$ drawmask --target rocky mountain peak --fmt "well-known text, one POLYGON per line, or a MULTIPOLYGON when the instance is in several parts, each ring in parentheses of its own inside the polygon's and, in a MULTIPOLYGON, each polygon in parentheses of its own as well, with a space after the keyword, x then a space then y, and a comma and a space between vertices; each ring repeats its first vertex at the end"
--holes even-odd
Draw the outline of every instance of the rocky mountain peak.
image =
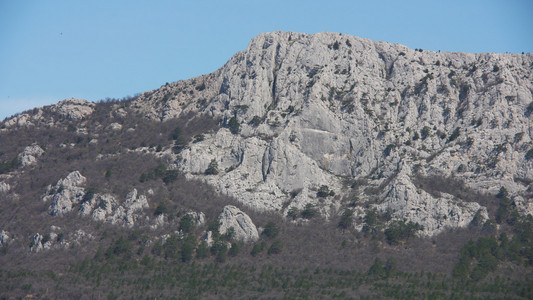
MULTIPOLYGON (((177 82, 143 94, 135 102, 135 107, 149 118, 164 120, 192 112, 218 118, 224 127, 184 151, 178 162, 180 169, 192 178, 201 178, 224 192, 257 209, 280 210, 284 213, 292 207, 301 209, 307 204, 316 204, 326 216, 338 210, 353 192, 362 203, 373 202, 378 207, 395 211, 394 216, 424 223, 431 234, 439 231, 428 218, 407 213, 397 206, 399 199, 394 191, 407 183, 416 195, 422 191, 414 184, 408 184, 418 174, 424 176, 453 176, 465 181, 468 187, 480 192, 495 193, 503 185, 516 196, 524 197, 528 187, 513 179, 533 177, 532 163, 524 157, 531 146, 530 104, 532 100, 533 54, 481 54, 438 52, 408 48, 402 45, 378 42, 347 35, 325 32, 310 35, 290 32, 272 32, 256 36, 244 51, 238 53, 216 72, 186 81, 177 82), (377 196, 346 188, 346 181, 365 179, 367 186, 391 189, 377 196), (215 175, 204 175, 210 161, 216 161, 222 171, 215 175), (317 190, 325 184, 337 196, 317 197, 317 190), (401 181, 394 180, 400 173, 404 174, 401 181)), ((446 227, 465 226, 478 210, 459 201, 458 214, 464 219, 446 223, 446 227)), ((435 197, 427 193, 420 202, 456 203, 453 198, 435 197)))

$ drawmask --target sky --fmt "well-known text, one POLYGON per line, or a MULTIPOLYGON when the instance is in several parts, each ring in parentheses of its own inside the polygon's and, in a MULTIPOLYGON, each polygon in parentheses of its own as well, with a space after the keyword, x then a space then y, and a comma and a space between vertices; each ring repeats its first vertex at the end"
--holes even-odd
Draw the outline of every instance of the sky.
POLYGON ((308 1, 276 0, 265 1, 151 0, 106 1, 52 0, 0 0, 0 119, 34 107, 52 104, 71 97, 95 101, 107 98, 120 98, 155 89, 166 83, 186 79, 215 71, 237 52, 245 49, 252 38, 260 33, 280 30, 310 33, 326 31, 343 33, 376 40, 402 44, 414 49, 469 52, 527 53, 533 51, 533 0, 467 0, 339 1, 308 1))

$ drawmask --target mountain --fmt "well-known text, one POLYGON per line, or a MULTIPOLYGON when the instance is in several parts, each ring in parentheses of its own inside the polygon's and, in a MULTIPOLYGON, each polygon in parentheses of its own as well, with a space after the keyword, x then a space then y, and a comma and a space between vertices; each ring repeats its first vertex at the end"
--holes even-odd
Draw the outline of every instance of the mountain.
POLYGON ((392 217, 403 218, 422 224, 426 235, 433 235, 447 228, 465 227, 479 210, 485 219, 491 204, 457 197, 454 186, 438 186, 435 194, 421 183, 418 177, 432 178, 449 177, 459 180, 473 193, 495 194, 504 186, 524 214, 533 213, 527 179, 533 177, 533 164, 525 155, 531 148, 530 114, 533 87, 531 55, 446 53, 409 49, 403 46, 331 33, 309 35, 286 32, 262 34, 253 39, 246 50, 237 54, 217 72, 187 81, 178 82, 141 95, 132 105, 147 117, 164 121, 186 113, 203 114, 222 121, 227 127, 232 119, 236 121, 236 134, 231 133, 232 128, 217 130, 183 152, 177 162, 178 168, 190 178, 203 179, 220 191, 255 209, 280 211, 283 215, 293 207, 301 209, 308 203, 318 206, 325 217, 336 213, 356 196, 356 215, 364 216, 366 203, 374 203, 380 212, 391 211, 392 217), (213 158, 224 171, 215 176, 204 176, 204 171, 213 158), (336 197, 318 197, 317 190, 324 185, 334 191, 336 197), (346 187, 359 180, 357 192, 346 187))
MULTIPOLYGON (((333 265, 345 265, 340 257, 367 260, 347 266, 355 269, 368 268, 374 258, 383 255, 406 259, 423 271, 452 272, 448 259, 456 259, 467 238, 503 235, 525 239, 512 228, 527 224, 533 214, 533 146, 532 142, 533 82, 533 54, 480 54, 436 52, 327 32, 312 35, 290 32, 272 32, 256 36, 244 51, 237 53, 220 69, 211 74, 168 84, 132 98, 94 103, 77 99, 69 99, 7 118, 0 125, 0 230, 5 259, 16 261, 46 254, 48 264, 58 263, 58 253, 68 252, 68 264, 75 264, 80 257, 94 257, 107 246, 106 258, 124 256, 122 234, 136 232, 130 243, 138 243, 137 260, 143 259, 144 249, 150 249, 156 260, 178 257, 189 262, 184 253, 200 253, 207 246, 219 262, 227 260, 219 257, 237 245, 256 254, 268 246, 268 258, 284 252, 280 261, 330 263, 326 253, 334 254, 333 265), (318 243, 341 243, 345 246, 329 248, 318 243), (428 267, 427 262, 446 265, 428 267), (421 249, 418 260, 411 258, 421 249), (174 240, 178 250, 170 250, 174 240)), ((472 261, 481 260, 473 255, 466 268, 474 273, 472 261)), ((509 269, 501 274, 516 276, 516 270, 509 269)), ((530 256, 528 243, 520 255, 530 256)), ((531 268, 519 269, 531 276, 531 268)), ((235 258, 248 263, 249 258, 235 258)))

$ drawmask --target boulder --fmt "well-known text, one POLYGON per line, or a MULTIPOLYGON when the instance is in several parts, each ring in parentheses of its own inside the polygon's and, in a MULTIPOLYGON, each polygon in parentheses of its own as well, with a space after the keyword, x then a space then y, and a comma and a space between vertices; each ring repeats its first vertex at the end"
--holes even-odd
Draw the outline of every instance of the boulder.
POLYGON ((10 239, 9 236, 9 232, 8 232, 4 230, 0 231, 0 246, 2 246, 7 245, 10 239))
POLYGON ((31 165, 37 163, 37 158, 41 156, 45 151, 38 145, 36 144, 32 144, 34 145, 27 146, 22 152, 18 154, 18 159, 22 166, 26 166, 31 165))
POLYGON ((0 182, 0 193, 6 193, 10 191, 11 187, 8 183, 4 182, 0 182))
POLYGON ((95 105, 93 102, 85 101, 87 100, 70 98, 61 101, 52 107, 55 112, 64 117, 70 120, 75 120, 73 121, 81 120, 85 117, 93 113, 95 105))
POLYGON ((72 172, 63 179, 59 180, 54 187, 49 186, 43 200, 46 202, 51 201, 51 204, 48 210, 51 215, 63 215, 72 210, 73 204, 81 202, 85 194, 85 190, 83 186, 87 179, 77 171, 72 172))
POLYGON ((220 234, 225 234, 232 227, 234 231, 234 238, 241 241, 246 242, 251 242, 255 241, 259 239, 259 235, 256 227, 249 216, 236 207, 231 205, 228 205, 224 207, 222 212, 219 216, 218 220, 220 224, 219 230, 220 234))

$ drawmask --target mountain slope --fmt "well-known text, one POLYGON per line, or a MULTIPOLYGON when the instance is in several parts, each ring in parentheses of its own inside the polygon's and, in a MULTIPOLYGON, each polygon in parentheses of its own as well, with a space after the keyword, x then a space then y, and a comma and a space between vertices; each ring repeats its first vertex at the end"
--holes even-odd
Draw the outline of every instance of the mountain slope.
POLYGON ((216 72, 188 80, 172 83, 134 97, 93 102, 73 98, 18 114, 0 122, 0 294, 7 297, 92 298, 140 297, 276 297, 396 297, 421 298, 482 296, 531 298, 533 254, 532 148, 531 121, 533 109, 533 55, 444 53, 421 50, 334 33, 303 34, 288 32, 260 34, 216 72))
MULTIPOLYGON (((141 95, 133 105, 148 118, 164 120, 191 112, 204 114, 219 119, 228 127, 233 117, 235 134, 229 133, 232 128, 221 129, 183 152, 178 161, 179 168, 191 178, 200 178, 242 202, 257 209, 278 210, 285 214, 292 207, 303 209, 308 202, 317 205, 326 216, 335 213, 356 195, 358 207, 375 206, 382 212, 391 211, 394 216, 423 224, 427 234, 434 234, 448 227, 465 227, 478 211, 488 218, 485 205, 459 200, 451 190, 439 196, 417 185, 416 176, 452 176, 465 182, 467 187, 477 192, 495 194, 502 186, 509 190, 517 206, 525 214, 532 212, 528 182, 533 176, 533 163, 525 157, 531 146, 531 128, 530 115, 533 86, 533 56, 529 54, 478 54, 435 52, 409 49, 401 45, 373 41, 335 33, 301 34, 289 32, 276 32, 260 35, 251 41, 247 49, 237 54, 216 72, 186 81, 174 83, 141 95), (204 171, 214 158, 223 172, 215 176, 203 176, 204 171), (317 191, 324 184, 336 193, 336 197, 317 197, 317 191), (357 191, 347 188, 346 182, 355 179, 366 182, 357 191), (372 187, 380 187, 377 194, 363 191, 373 191, 372 187)), ((358 210, 361 217, 365 214, 363 208, 358 210)))

